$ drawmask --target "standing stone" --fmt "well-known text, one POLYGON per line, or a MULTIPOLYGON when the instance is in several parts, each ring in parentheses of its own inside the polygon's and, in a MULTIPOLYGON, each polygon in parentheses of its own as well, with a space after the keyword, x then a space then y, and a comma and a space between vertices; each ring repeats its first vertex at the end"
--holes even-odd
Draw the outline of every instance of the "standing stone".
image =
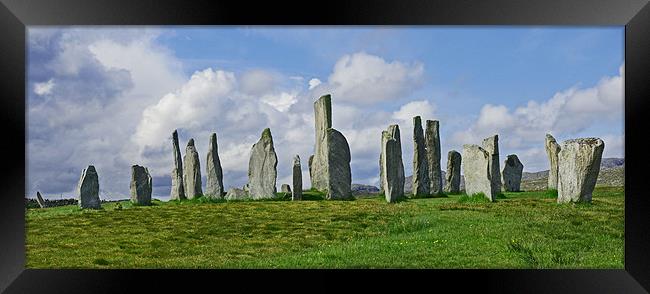
POLYGON ((502 177, 503 187, 505 191, 512 192, 516 192, 520 191, 521 180, 524 166, 515 154, 511 154, 513 155, 508 155, 504 163, 504 167, 502 173, 501 172, 502 177))
POLYGON ((310 183, 313 183, 313 180, 312 165, 314 157, 313 153, 309 158, 308 163, 309 172, 310 178, 310 183))
POLYGON ((550 166, 548 177, 548 183, 547 188, 549 189, 558 190, 558 155, 561 149, 559 144, 557 143, 555 138, 551 134, 546 134, 545 145, 546 152, 549 160, 550 166))
POLYGON ((82 170, 81 176, 77 187, 78 193, 78 201, 80 208, 101 209, 101 203, 99 197, 99 186, 98 175, 93 165, 89 165, 87 168, 82 170))
POLYGON ((253 145, 251 152, 249 163, 248 178, 249 178, 248 185, 249 193, 252 199, 266 199, 275 198, 276 188, 277 168, 277 157, 274 148, 273 141, 270 129, 266 128, 262 133, 260 140, 253 145))
POLYGON ((230 188, 226 194, 225 197, 226 200, 242 200, 249 199, 249 196, 247 192, 241 189, 235 188, 230 188))
POLYGON ((565 141, 558 155, 558 160, 559 164, 558 171, 558 203, 573 202, 591 202, 592 198, 592 193, 594 189, 599 172, 604 146, 604 142, 598 138, 582 138, 565 141))
POLYGON ((185 193, 187 198, 190 199, 201 196, 203 194, 199 159, 199 156, 194 143, 194 139, 190 139, 186 147, 186 153, 184 159, 185 164, 184 169, 183 179, 185 186, 185 193))
POLYGON ((490 176, 492 183, 492 194, 495 196, 501 193, 501 180, 500 167, 499 156, 498 139, 498 135, 494 135, 483 140, 483 149, 490 154, 490 176))
POLYGON ((207 179, 205 195, 210 198, 222 199, 225 193, 223 183, 223 178, 222 169, 218 153, 218 149, 217 138, 216 133, 212 133, 210 137, 210 142, 208 151, 207 156, 206 165, 207 179))
POLYGON ((171 200, 177 200, 186 199, 183 178, 183 170, 182 159, 179 147, 178 136, 177 130, 174 130, 172 137, 173 150, 174 162, 174 167, 171 173, 172 184, 171 191, 171 200))
POLYGON ((350 164, 351 158, 349 145, 345 137, 337 130, 331 128, 327 130, 326 144, 328 145, 327 160, 327 178, 326 199, 348 199, 352 197, 351 188, 351 171, 350 164))
POLYGON ((292 182, 293 187, 292 190, 292 201, 302 200, 302 172, 301 167, 300 158, 297 154, 293 159, 292 182))
POLYGON ((460 153, 454 150, 448 151, 448 158, 446 176, 446 185, 444 190, 450 193, 460 193, 460 188, 461 174, 460 172, 461 168, 461 164, 462 158, 460 153))
POLYGON ((413 172, 413 181, 412 190, 414 195, 429 195, 430 189, 428 166, 424 134, 422 128, 420 115, 413 118, 414 126, 414 133, 413 137, 414 143, 413 172))
POLYGON ((400 131, 398 125, 390 125, 388 129, 382 132, 381 151, 380 155, 381 163, 381 181, 386 201, 390 203, 397 201, 398 198, 404 196, 404 184, 405 178, 402 157, 400 131))
POLYGON ((311 163, 311 169, 312 173, 311 180, 312 187, 322 191, 326 189, 328 180, 327 169, 327 160, 328 146, 326 145, 327 129, 332 128, 331 113, 331 95, 324 95, 314 102, 315 124, 315 151, 313 160, 311 163))
POLYGON ((147 168, 137 165, 133 165, 131 169, 132 173, 130 185, 130 192, 131 202, 138 205, 151 205, 152 183, 152 178, 149 173, 147 168))
POLYGON ((440 160, 441 162, 441 154, 439 130, 439 121, 435 120, 427 120, 426 123, 425 144, 427 156, 429 180, 430 184, 430 194, 437 195, 442 193, 442 176, 440 160))
POLYGON ((44 208, 46 207, 46 203, 44 199, 42 197, 39 191, 38 190, 36 195, 37 197, 37 203, 39 204, 40 208, 44 208))
POLYGON ((331 95, 324 95, 314 102, 315 122, 316 137, 315 144, 315 151, 310 170, 312 188, 326 192, 326 199, 346 199, 352 197, 351 188, 350 149, 347 141, 343 135, 338 131, 332 128, 331 109, 331 95))
POLYGON ((289 193, 289 194, 291 193, 291 189, 289 185, 287 184, 282 184, 281 188, 281 192, 285 193, 289 193))
POLYGON ((384 177, 383 162, 384 151, 383 140, 383 133, 386 131, 382 131, 382 136, 380 148, 379 165, 379 170, 380 174, 379 179, 379 194, 383 194, 385 192, 384 190, 383 181, 384 177))
POLYGON ((462 167, 464 171, 465 186, 466 194, 471 195, 478 193, 483 193, 490 201, 494 201, 496 196, 492 187, 493 185, 490 175, 490 169, 491 155, 484 149, 477 145, 467 144, 463 146, 463 154, 462 167))

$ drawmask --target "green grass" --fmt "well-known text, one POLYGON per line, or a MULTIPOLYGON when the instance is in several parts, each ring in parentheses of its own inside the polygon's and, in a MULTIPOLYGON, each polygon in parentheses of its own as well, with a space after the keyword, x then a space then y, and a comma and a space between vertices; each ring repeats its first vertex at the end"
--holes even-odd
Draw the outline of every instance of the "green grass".
POLYGON ((311 191, 303 192, 304 201, 289 201, 286 196, 270 201, 227 201, 202 199, 165 202, 154 200, 152 206, 135 206, 129 202, 105 203, 101 210, 81 210, 74 205, 41 209, 26 209, 27 268, 615 268, 624 269, 624 189, 604 187, 595 189, 591 205, 557 204, 545 191, 509 193, 493 202, 461 201, 467 195, 450 195, 440 198, 408 199, 389 204, 385 202, 383 195, 360 197, 354 201, 324 201, 322 193, 311 191))
POLYGON ((484 193, 474 193, 476 194, 468 195, 464 194, 459 197, 461 198, 458 198, 458 203, 487 203, 491 202, 486 196, 484 193))

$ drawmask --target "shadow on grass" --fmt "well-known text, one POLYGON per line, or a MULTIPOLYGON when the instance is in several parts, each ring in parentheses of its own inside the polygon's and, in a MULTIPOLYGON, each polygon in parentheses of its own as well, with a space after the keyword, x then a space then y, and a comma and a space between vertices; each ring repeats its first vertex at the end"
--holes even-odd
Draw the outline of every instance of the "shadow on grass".
POLYGON ((439 193, 437 194, 424 194, 408 195, 408 198, 413 199, 435 198, 448 198, 448 195, 445 193, 439 193))

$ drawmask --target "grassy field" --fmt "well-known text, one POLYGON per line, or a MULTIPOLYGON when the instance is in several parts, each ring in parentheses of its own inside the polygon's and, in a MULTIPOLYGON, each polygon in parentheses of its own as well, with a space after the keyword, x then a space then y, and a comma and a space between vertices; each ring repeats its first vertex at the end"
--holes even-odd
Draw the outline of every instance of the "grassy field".
POLYGON ((138 207, 126 202, 104 204, 102 211, 81 210, 74 205, 41 209, 26 209, 27 268, 611 268, 622 269, 624 265, 624 192, 622 187, 600 187, 595 190, 592 204, 556 204, 553 196, 546 192, 505 193, 505 197, 490 204, 457 194, 439 198, 410 199, 389 205, 382 197, 360 197, 353 201, 323 201, 317 193, 307 192, 306 201, 294 202, 286 201, 287 197, 277 201, 210 202, 203 199, 180 202, 155 202, 151 207, 138 207))

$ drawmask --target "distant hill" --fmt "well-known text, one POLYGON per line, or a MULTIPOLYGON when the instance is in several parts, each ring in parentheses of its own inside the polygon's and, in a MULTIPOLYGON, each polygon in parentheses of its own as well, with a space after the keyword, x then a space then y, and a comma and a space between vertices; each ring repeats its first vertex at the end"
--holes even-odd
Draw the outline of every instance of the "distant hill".
POLYGON ((351 187, 352 193, 353 195, 364 194, 375 194, 380 192, 379 188, 375 186, 370 185, 358 184, 352 184, 351 187))
MULTIPOLYGON (((601 168, 596 186, 624 186, 624 158, 603 158, 601 161, 601 168)), ((525 191, 542 190, 546 189, 548 176, 548 170, 533 172, 523 172, 521 189, 525 191)), ((412 176, 407 176, 405 182, 405 192, 412 192, 412 176)), ((461 190, 464 189, 464 177, 461 175, 461 190)), ((444 187, 446 172, 442 170, 443 185, 444 187)))

